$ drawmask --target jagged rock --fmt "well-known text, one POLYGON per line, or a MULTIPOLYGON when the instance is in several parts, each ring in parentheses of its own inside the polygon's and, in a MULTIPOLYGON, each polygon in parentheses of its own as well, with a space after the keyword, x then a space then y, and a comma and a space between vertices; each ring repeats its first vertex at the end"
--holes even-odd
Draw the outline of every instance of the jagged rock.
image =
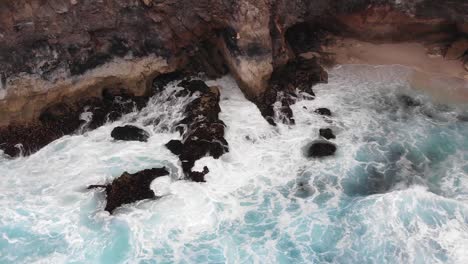
POLYGON ((191 181, 198 182, 206 182, 204 176, 209 173, 209 170, 205 165, 202 172, 192 171, 189 174, 189 178, 193 180, 191 181))
POLYGON ((155 78, 152 83, 152 88, 155 93, 159 93, 160 92, 164 89, 166 85, 174 81, 182 79, 184 76, 183 72, 177 71, 176 72, 172 72, 160 75, 155 78))
POLYGON ((110 136, 116 140, 129 141, 139 141, 146 142, 150 136, 149 133, 142 129, 138 127, 130 125, 125 125, 127 126, 119 127, 115 127, 112 131, 110 136))
POLYGON ((181 154, 183 149, 183 145, 181 141, 179 140, 170 140, 165 146, 175 155, 179 155, 181 154))
POLYGON ((294 93, 296 89, 307 93, 313 96, 315 95, 312 89, 312 86, 318 83, 326 83, 328 80, 328 75, 325 70, 321 67, 315 59, 309 59, 299 58, 289 62, 286 64, 275 69, 270 80, 270 87, 278 91, 283 91, 289 93, 294 93))
POLYGON ((336 137, 333 132, 332 129, 328 128, 324 128, 326 129, 320 129, 319 132, 320 136, 321 136, 326 139, 335 139, 336 137))
POLYGON ((156 198, 154 193, 150 188, 151 182, 158 177, 169 175, 169 172, 164 168, 157 168, 140 171, 134 174, 130 174, 125 172, 119 177, 114 180, 111 184, 105 185, 92 185, 87 188, 90 189, 105 187, 107 204, 106 205, 105 210, 111 213, 117 208, 124 204, 127 204, 146 199, 151 199, 156 198))
MULTIPOLYGON (((150 95, 150 83, 155 76, 176 70, 203 71, 212 76, 225 73, 227 67, 247 97, 259 105, 260 110, 269 120, 273 116, 270 102, 278 100, 278 93, 269 89, 269 82, 273 72, 294 59, 297 46, 289 42, 300 41, 315 53, 320 45, 306 45, 308 41, 322 41, 316 32, 329 30, 341 35, 383 41, 403 40, 436 42, 455 39, 465 32, 468 9, 467 1, 442 1, 422 0, 418 1, 368 0, 351 1, 347 0, 286 0, 264 1, 242 0, 215 0, 131 1, 125 0, 103 1, 57 1, 30 0, 19 3, 15 0, 3 0, 0 5, 0 144, 6 143, 9 148, 20 142, 28 149, 33 150, 70 131, 49 125, 46 132, 39 120, 40 114, 53 104, 60 103, 75 105, 87 98, 98 98, 103 88, 121 85, 136 95, 150 95), (12 138, 28 137, 23 131, 34 131, 43 129, 41 134, 54 134, 35 143, 36 139, 17 140, 12 138), (312 25, 314 30, 312 37, 303 34, 310 30, 302 25, 312 25)), ((281 110, 288 121, 293 122, 292 113, 289 108, 290 98, 281 98, 281 110)), ((94 115, 103 120, 108 113, 96 109, 94 115)), ((97 126, 101 121, 88 126, 97 126)))
POLYGON ((330 116, 332 115, 331 111, 327 108, 319 108, 315 110, 315 114, 316 113, 320 115, 326 116, 330 116))
POLYGON ((313 142, 312 142, 308 149, 307 154, 308 157, 313 157, 313 158, 329 156, 333 155, 336 151, 337 149, 336 145, 328 141, 324 140, 317 140, 313 142))
POLYGON ((280 121, 292 124, 294 124, 293 114, 290 105, 296 101, 296 89, 306 93, 313 98, 314 94, 312 86, 318 83, 326 83, 328 80, 328 76, 324 69, 318 64, 317 60, 311 59, 298 58, 288 62, 287 64, 277 67, 273 72, 270 80, 269 81, 269 87, 267 90, 256 102, 262 114, 270 124, 274 125, 274 112, 273 105, 279 100, 281 103, 280 113, 286 118, 280 121))
POLYGON ((216 159, 225 153, 229 151, 228 144, 224 137, 224 131, 225 125, 219 118, 220 106, 219 108, 220 93, 218 87, 208 87, 203 81, 197 80, 184 80, 177 85, 184 88, 177 96, 185 96, 195 93, 199 93, 199 97, 187 105, 185 111, 185 118, 180 122, 182 141, 172 140, 165 145, 176 155, 178 155, 182 163, 182 168, 187 177, 195 181, 202 181, 204 174, 199 172, 191 172, 196 160, 208 155, 216 159))
POLYGON ((77 102, 72 103, 66 102, 60 102, 50 106, 41 113, 38 121, 24 125, 18 124, 13 124, 6 127, 0 128, 0 149, 4 150, 5 154, 14 157, 21 154, 26 155, 33 153, 51 142, 67 134, 71 134, 82 126, 85 129, 94 129, 102 125, 108 121, 115 121, 123 115, 137 109, 143 108, 149 97, 139 97, 124 93, 119 89, 105 89, 101 97, 85 98, 77 102), (88 121, 82 115, 83 111, 90 113, 88 121), (16 147, 20 144, 21 148, 16 147))
POLYGON ((205 94, 209 92, 210 92, 210 87, 207 86, 204 81, 198 80, 184 80, 177 85, 184 88, 185 88, 184 92, 192 94, 196 92, 200 92, 201 94, 205 94))

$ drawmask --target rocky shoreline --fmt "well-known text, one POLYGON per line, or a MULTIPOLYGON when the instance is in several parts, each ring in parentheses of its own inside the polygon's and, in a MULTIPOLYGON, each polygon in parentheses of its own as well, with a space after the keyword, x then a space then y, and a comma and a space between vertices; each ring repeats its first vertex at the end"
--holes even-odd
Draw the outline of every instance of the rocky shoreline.
MULTIPOLYGON (((219 118, 219 90, 191 77, 198 75, 210 80, 230 73, 234 77, 245 96, 256 105, 263 116, 272 125, 281 122, 294 125, 295 121, 290 106, 299 98, 314 99, 313 85, 326 82, 328 78, 326 69, 336 63, 351 63, 357 58, 366 63, 377 57, 375 64, 399 64, 394 56, 381 57, 388 50, 396 50, 395 46, 410 42, 420 45, 416 53, 424 49, 422 57, 438 57, 429 64, 425 59, 417 64, 405 63, 416 69, 413 82, 415 86, 429 86, 440 92, 441 87, 432 87, 426 76, 440 73, 454 75, 460 83, 460 93, 468 93, 468 3, 464 1, 423 1, 361 0, 352 1, 304 0, 244 0, 156 1, 152 0, 77 1, 8 0, 0 3, 0 149, 9 156, 29 155, 64 135, 95 129, 107 122, 116 120, 125 114, 143 108, 151 96, 157 96, 167 83, 177 80, 184 89, 178 96, 184 96, 196 93, 200 96, 187 106, 184 119, 179 125, 182 140, 172 140, 165 145, 180 158, 183 171, 187 179, 202 183, 209 169, 205 167, 202 172, 192 171, 195 161, 207 155, 217 158, 229 151, 228 143, 224 138, 224 123, 219 118), (391 45, 386 49, 378 49, 371 45, 391 45)), ((324 139, 313 143, 307 156, 320 157, 335 154, 336 146, 328 141, 336 137, 331 130, 324 128, 319 133, 324 139)), ((125 127, 112 136, 117 139, 128 140, 134 128, 125 127)), ((145 142, 147 135, 139 131, 134 139, 145 142)), ((317 109, 316 113, 327 116, 332 113, 327 109, 317 109)), ((151 198, 148 191, 142 198, 151 198)))

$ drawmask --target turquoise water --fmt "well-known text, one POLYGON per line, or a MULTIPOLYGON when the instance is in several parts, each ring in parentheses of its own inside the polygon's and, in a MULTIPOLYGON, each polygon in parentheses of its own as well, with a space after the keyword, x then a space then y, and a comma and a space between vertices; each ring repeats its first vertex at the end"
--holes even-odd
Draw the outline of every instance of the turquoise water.
POLYGON ((149 106, 140 113, 133 113, 116 122, 83 134, 63 137, 31 156, 12 160, 0 159, 0 263, 468 263, 468 127, 466 106, 452 106, 434 102, 429 96, 410 89, 406 80, 407 69, 396 67, 345 66, 331 70, 329 84, 315 86, 316 100, 298 102, 293 108, 297 125, 272 127, 266 123, 255 106, 245 99, 230 76, 210 82, 221 87, 221 118, 227 125, 226 136, 231 151, 218 160, 207 157, 197 162, 196 168, 210 167, 207 183, 201 184, 177 180, 182 177, 179 160, 164 147, 165 142, 180 136, 171 129, 176 120, 182 118, 182 109, 192 98, 172 99, 171 103, 164 103, 167 97, 153 98, 149 106), (163 198, 124 206, 112 216, 103 211, 105 201, 103 192, 85 190, 87 185, 105 183, 120 175, 124 171, 132 172, 159 166, 168 166, 172 175, 156 179, 151 186, 163 198), (338 151, 335 157, 315 160, 304 158, 303 147, 318 137, 318 129, 331 126, 337 136, 338 151), (109 131, 123 123, 132 123, 145 127, 152 135, 148 143, 132 142, 112 142, 109 131), (328 107, 334 116, 328 120, 313 113, 317 107, 328 107), (403 95, 411 97, 417 106, 405 106, 403 95))

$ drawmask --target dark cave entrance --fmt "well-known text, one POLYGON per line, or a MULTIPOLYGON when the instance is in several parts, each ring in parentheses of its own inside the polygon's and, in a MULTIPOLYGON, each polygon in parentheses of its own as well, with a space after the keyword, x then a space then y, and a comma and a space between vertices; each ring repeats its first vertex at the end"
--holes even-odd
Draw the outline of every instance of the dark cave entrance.
POLYGON ((285 37, 288 44, 291 49, 296 55, 307 52, 312 51, 318 51, 320 48, 321 41, 325 36, 327 31, 320 27, 319 25, 308 22, 301 22, 290 27, 286 30, 285 37))

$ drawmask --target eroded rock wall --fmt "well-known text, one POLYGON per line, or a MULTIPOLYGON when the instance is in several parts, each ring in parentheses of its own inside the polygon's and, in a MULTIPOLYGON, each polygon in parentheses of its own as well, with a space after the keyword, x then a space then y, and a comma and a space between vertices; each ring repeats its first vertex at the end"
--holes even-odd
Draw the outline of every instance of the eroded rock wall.
POLYGON ((290 45, 299 39, 285 37, 288 29, 301 23, 309 24, 313 30, 324 29, 356 37, 382 41, 428 39, 434 41, 449 39, 455 35, 467 33, 468 9, 466 0, 437 1, 429 0, 192 0, 6 0, 0 2, 0 127, 14 123, 35 122, 43 109, 66 98, 77 99, 99 95, 104 88, 119 86, 137 95, 144 94, 155 76, 191 65, 196 65, 195 70, 217 69, 226 66, 236 78, 247 97, 254 101, 262 97, 269 88, 268 83, 275 68, 285 64, 296 55, 290 45))

